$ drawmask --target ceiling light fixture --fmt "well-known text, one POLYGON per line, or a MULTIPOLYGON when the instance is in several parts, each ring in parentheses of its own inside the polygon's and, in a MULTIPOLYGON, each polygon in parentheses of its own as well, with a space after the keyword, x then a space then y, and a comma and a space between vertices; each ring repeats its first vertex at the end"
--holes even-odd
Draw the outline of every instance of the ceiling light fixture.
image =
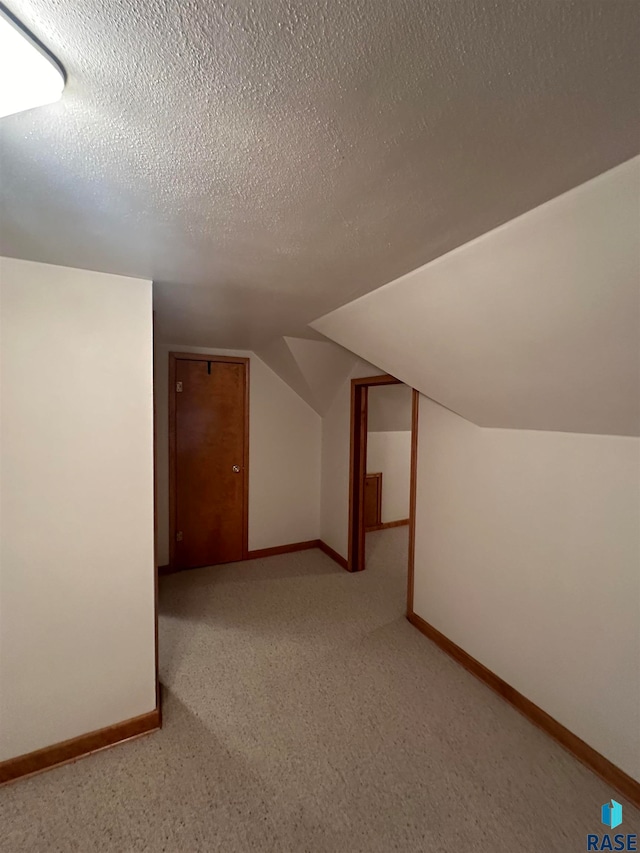
POLYGON ((64 73, 60 65, 46 50, 14 17, 0 5, 0 118, 36 107, 52 103, 60 99, 65 83, 64 73))

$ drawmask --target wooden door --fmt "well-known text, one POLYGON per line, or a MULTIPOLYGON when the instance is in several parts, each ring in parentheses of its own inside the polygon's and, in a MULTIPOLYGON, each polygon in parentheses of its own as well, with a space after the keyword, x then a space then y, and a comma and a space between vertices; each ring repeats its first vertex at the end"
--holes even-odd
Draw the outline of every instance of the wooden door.
POLYGON ((382 473, 375 473, 373 474, 367 474, 365 478, 364 499, 364 523, 365 529, 370 529, 381 525, 382 473))
POLYGON ((172 567, 187 568, 219 564, 243 559, 247 551, 248 459, 248 359, 220 359, 210 356, 173 355, 172 372, 174 472, 173 541, 172 567))

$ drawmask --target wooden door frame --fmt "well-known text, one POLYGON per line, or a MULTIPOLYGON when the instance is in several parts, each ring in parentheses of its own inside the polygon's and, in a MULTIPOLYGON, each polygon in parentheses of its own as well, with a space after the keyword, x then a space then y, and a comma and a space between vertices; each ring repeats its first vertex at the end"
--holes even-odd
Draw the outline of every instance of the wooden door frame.
POLYGON ((416 523, 417 470, 418 456, 418 424, 420 400, 420 394, 416 389, 412 389, 411 451, 410 474, 410 498, 409 521, 408 566, 407 591, 407 617, 413 613, 414 585, 415 545, 416 523))
POLYGON ((176 376, 177 362, 181 360, 216 362, 244 365, 244 445, 243 468, 243 526, 242 559, 247 559, 248 549, 248 515, 249 493, 249 417, 250 359, 245 357, 236 357, 197 353, 179 352, 169 352, 169 470, 169 537, 170 559, 169 566, 173 567, 175 563, 175 547, 177 503, 176 492, 177 471, 176 434, 176 376))
MULTIPOLYGON (((373 386, 403 384, 400 380, 388 374, 351 380, 350 454, 349 473, 349 521, 348 544, 348 570, 352 572, 364 571, 365 541, 364 514, 364 486, 366 471, 368 404, 368 389, 373 386)), ((415 518, 417 473, 419 392, 412 388, 411 458, 410 479, 409 543, 407 602, 407 613, 413 612, 413 579, 415 544, 415 518)))
POLYGON ((158 511, 157 444, 156 369, 155 346, 155 320, 156 312, 152 310, 152 405, 153 427, 153 501, 154 523, 154 644, 155 678, 156 709, 159 716, 159 725, 162 726, 161 707, 161 689, 159 673, 159 577, 158 554, 158 511))

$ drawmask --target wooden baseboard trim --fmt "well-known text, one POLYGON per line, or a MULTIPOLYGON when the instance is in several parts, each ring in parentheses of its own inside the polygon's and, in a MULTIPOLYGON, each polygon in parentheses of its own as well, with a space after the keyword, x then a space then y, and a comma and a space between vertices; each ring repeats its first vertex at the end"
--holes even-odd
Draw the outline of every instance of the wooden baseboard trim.
POLYGON ((346 559, 339 554, 333 549, 320 539, 317 547, 344 569, 348 571, 349 569, 348 563, 346 559))
POLYGON ((400 520, 382 523, 381 524, 366 528, 366 532, 383 530, 402 526, 409 525, 409 518, 400 520))
POLYGON ((300 551, 307 550, 319 547, 319 540, 317 539, 283 545, 250 551, 246 554, 248 560, 265 557, 274 556, 300 551))
POLYGON ((408 621, 472 674, 497 693, 530 721, 552 738, 581 762, 632 803, 640 808, 640 782, 636 781, 522 694, 478 661, 415 613, 411 612, 407 614, 408 621))
POLYGON ((161 725, 160 708, 153 711, 45 748, 0 762, 0 785, 14 781, 79 759, 102 750, 160 729, 161 725))
MULTIPOLYGON (((245 559, 247 560, 280 555, 293 552, 313 549, 318 548, 330 557, 344 569, 348 571, 348 565, 347 560, 340 555, 324 542, 318 539, 314 539, 296 543, 268 548, 249 551, 245 559)), ((172 569, 170 565, 158 566, 158 574, 163 575, 175 573, 185 569, 172 569)), ((397 525, 398 521, 391 524, 397 525)), ((404 521, 400 523, 409 523, 404 521)))

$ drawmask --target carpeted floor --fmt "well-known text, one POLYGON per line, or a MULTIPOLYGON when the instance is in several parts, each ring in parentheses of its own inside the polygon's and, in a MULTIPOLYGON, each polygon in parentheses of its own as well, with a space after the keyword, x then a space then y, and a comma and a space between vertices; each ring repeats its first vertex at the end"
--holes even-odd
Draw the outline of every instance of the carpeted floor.
MULTIPOLYGON (((161 584, 161 677, 164 684, 164 727, 161 732, 0 789, 0 850, 7 853, 92 851, 190 853, 194 851, 297 853, 388 853, 395 851, 441 853, 569 853, 586 849, 586 833, 600 833, 600 806, 615 793, 434 646, 403 618, 406 577, 407 528, 368 534, 368 570, 351 577, 317 550, 169 576, 161 584)), ((624 825, 617 831, 640 832, 640 813, 625 804, 624 825)))

